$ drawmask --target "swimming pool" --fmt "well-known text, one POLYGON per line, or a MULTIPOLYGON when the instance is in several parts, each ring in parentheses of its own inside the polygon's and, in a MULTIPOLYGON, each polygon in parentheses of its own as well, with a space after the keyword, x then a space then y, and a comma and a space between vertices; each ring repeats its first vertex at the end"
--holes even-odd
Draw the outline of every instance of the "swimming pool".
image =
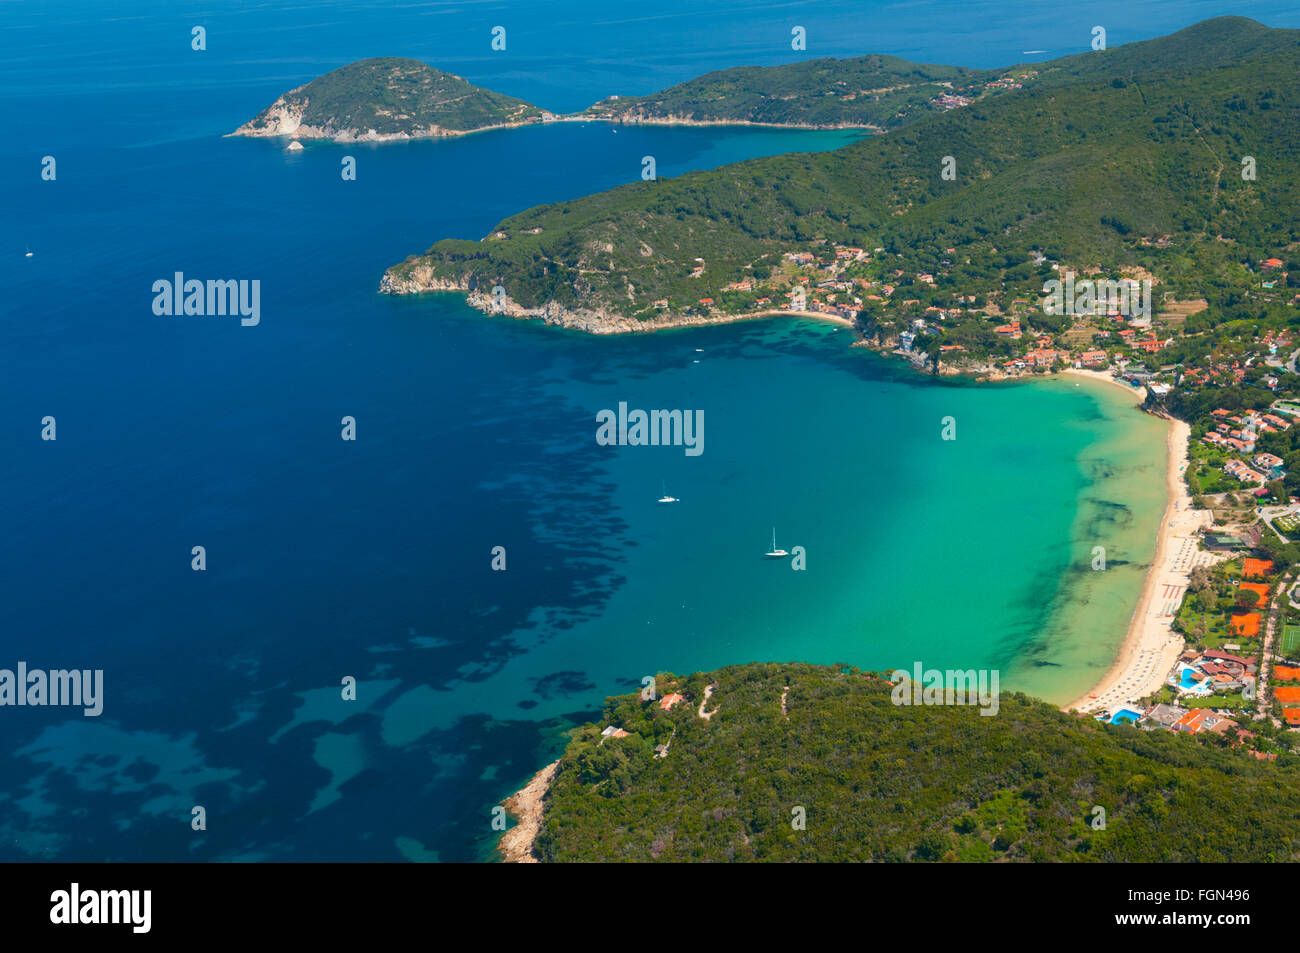
POLYGON ((1140 718, 1142 713, 1140 711, 1124 708, 1115 712, 1112 716, 1109 723, 1113 724, 1120 723, 1131 723, 1135 722, 1140 718))
POLYGON ((1194 689, 1201 686, 1203 679, 1199 679, 1192 677, 1196 674, 1199 674, 1196 669, 1189 666, 1183 668, 1180 676, 1179 687, 1185 689, 1194 689))

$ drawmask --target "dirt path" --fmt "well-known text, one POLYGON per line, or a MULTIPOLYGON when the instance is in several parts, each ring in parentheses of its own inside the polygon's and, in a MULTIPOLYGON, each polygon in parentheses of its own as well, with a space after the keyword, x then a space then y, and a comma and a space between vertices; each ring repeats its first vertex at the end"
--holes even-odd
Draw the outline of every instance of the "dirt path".
POLYGON ((711 684, 705 687, 703 698, 697 713, 700 718, 706 720, 710 720, 717 710, 706 712, 705 707, 714 690, 717 685, 711 684))
POLYGON ((788 711, 787 702, 789 689, 789 685, 783 687, 783 693, 781 697, 781 709, 782 715, 788 719, 788 711))

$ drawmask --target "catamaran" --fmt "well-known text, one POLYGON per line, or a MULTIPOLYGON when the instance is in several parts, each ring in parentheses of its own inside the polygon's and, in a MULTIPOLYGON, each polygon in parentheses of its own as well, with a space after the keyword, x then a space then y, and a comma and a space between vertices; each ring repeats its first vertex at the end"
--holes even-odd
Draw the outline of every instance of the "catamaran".
POLYGON ((764 554, 764 558, 782 558, 789 555, 788 551, 777 548, 775 530, 773 526, 772 533, 772 549, 764 554))
POLYGON ((670 496, 666 493, 666 484, 661 480, 661 497, 657 502, 660 504, 669 504, 679 502, 681 501, 677 498, 670 496))

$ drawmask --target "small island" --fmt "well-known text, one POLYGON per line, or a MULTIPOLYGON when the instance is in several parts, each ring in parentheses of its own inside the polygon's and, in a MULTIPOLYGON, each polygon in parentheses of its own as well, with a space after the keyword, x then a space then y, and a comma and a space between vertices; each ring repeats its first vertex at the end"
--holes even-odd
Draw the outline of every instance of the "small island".
POLYGON ((329 139, 341 142, 402 140, 452 136, 543 121, 551 114, 523 100, 472 85, 467 80, 410 58, 380 57, 358 61, 332 71, 286 93, 230 135, 254 137, 292 136, 296 139, 329 139))

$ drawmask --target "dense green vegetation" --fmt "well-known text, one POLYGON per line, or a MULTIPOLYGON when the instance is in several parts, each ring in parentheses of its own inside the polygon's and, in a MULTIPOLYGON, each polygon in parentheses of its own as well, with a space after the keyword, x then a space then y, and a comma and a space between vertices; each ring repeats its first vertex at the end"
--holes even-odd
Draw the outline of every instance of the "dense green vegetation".
POLYGON ((671 118, 703 122, 743 122, 784 125, 896 127, 925 112, 931 100, 946 93, 977 91, 980 80, 994 76, 957 67, 915 64, 890 56, 874 55, 842 60, 827 58, 769 67, 739 67, 715 71, 644 97, 612 97, 587 109, 587 115, 624 121, 671 118))
MULTIPOLYGON (((288 108, 302 110, 302 124, 334 133, 355 130, 363 134, 371 128, 381 135, 403 133, 415 134, 433 126, 456 131, 468 131, 509 122, 520 122, 530 117, 541 117, 541 110, 519 99, 474 86, 465 80, 410 58, 382 57, 362 60, 331 71, 280 98, 288 108)), ((255 129, 265 125, 274 106, 263 111, 247 125, 255 129)))
POLYGON ((1225 738, 1201 739, 1125 726, 1104 726, 1023 696, 1003 694, 998 714, 982 717, 975 707, 894 705, 886 681, 851 668, 755 663, 682 679, 660 676, 660 691, 671 682, 688 700, 668 713, 635 694, 608 699, 602 725, 620 725, 630 736, 602 740, 596 724, 576 730, 551 787, 535 852, 545 861, 746 860, 783 861, 1033 860, 1144 861, 1285 861, 1300 857, 1295 835, 1300 803, 1300 758, 1284 752, 1275 762, 1259 762, 1225 738), (716 712, 708 721, 696 716, 707 683, 717 684, 707 706, 716 712), (1105 830, 1093 829, 1096 806, 1105 809, 1105 830), (666 758, 655 758, 654 747, 671 739, 666 758), (796 830, 794 808, 803 808, 807 824, 796 830), (788 718, 781 713, 781 696, 788 685, 788 718))
POLYGON ((824 242, 878 249, 901 271, 940 271, 967 290, 1041 288, 1043 271, 1028 262, 1030 248, 1073 267, 1143 265, 1157 272, 1174 292, 1300 239, 1300 156, 1294 148, 1300 87, 1300 31, 1275 30, 1242 18, 1220 18, 1159 39, 1039 64, 1035 81, 830 152, 763 158, 665 180, 637 182, 582 199, 535 208, 502 221, 488 241, 447 240, 389 270, 400 281, 424 265, 433 276, 472 288, 500 283, 524 307, 581 304, 645 318, 663 298, 672 312, 691 310, 703 298, 719 298, 727 284, 772 271, 785 252, 814 250, 824 242), (1257 179, 1242 180, 1241 158, 1256 158, 1257 179), (956 159, 955 180, 941 177, 945 155, 956 159), (690 277, 697 258, 705 261, 703 276, 690 277))

